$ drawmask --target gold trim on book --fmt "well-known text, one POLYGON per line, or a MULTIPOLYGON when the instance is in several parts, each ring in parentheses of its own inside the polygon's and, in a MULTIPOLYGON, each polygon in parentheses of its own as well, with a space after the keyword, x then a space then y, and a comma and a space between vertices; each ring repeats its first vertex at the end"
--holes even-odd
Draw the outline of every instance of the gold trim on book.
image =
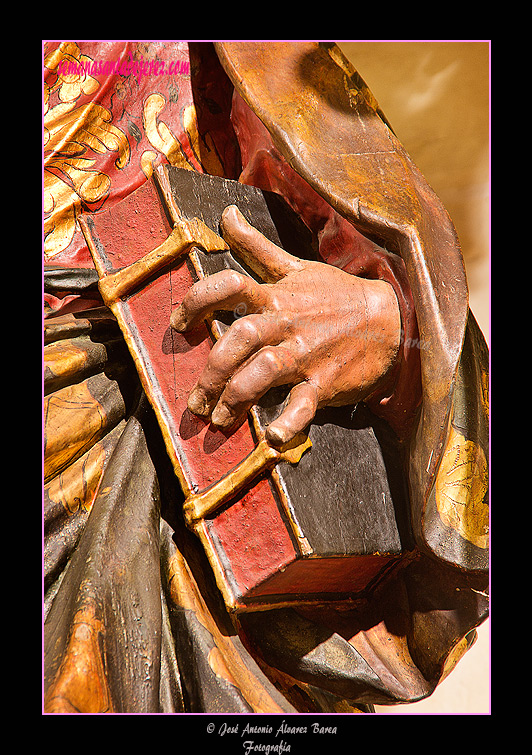
POLYGON ((172 231, 164 242, 140 259, 128 266, 114 273, 105 275, 99 280, 99 289, 105 303, 110 306, 119 299, 127 295, 150 277, 189 252, 195 246, 200 247, 208 251, 221 251, 229 249, 226 242, 196 217, 191 220, 181 219, 176 222, 172 231))
POLYGON ((226 475, 213 485, 201 492, 188 496, 183 507, 186 520, 190 524, 209 515, 233 498, 262 473, 271 469, 279 462, 286 461, 292 464, 297 464, 305 452, 313 446, 307 435, 300 433, 291 441, 278 448, 271 446, 265 439, 261 440, 254 450, 226 475))

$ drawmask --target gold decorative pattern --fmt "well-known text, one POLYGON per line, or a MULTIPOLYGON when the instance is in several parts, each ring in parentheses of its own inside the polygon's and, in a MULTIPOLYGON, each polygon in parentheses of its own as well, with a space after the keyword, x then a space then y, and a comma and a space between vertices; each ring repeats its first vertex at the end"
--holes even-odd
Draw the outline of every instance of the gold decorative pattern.
POLYGON ((44 85, 44 209, 45 258, 50 259, 64 250, 71 242, 76 230, 76 220, 81 210, 82 203, 101 202, 109 193, 111 181, 108 175, 95 167, 96 160, 87 156, 88 150, 100 155, 110 151, 119 153, 114 165, 121 170, 127 163, 130 155, 129 143, 125 134, 111 122, 112 116, 109 110, 92 101, 76 107, 76 102, 81 95, 91 95, 98 90, 100 83, 85 72, 90 58, 81 54, 79 47, 74 42, 66 42, 44 59, 44 67, 57 74, 54 83, 44 85), (64 74, 59 69, 62 60, 72 61, 78 64, 80 73, 64 74), (49 110, 49 100, 51 93, 57 90, 60 102, 49 110))
POLYGON ((488 488, 488 466, 483 449, 475 443, 467 439, 455 428, 451 425, 447 444, 436 479, 435 488, 435 497, 437 509, 444 524, 458 532, 462 537, 480 548, 487 548, 489 540, 489 508, 484 499, 488 488))
POLYGON ((87 351, 80 346, 73 340, 63 340, 49 344, 44 347, 44 363, 45 367, 54 376, 63 376, 74 375, 82 372, 88 360, 87 351))
POLYGON ((217 153, 212 137, 208 132, 201 136, 198 130, 196 111, 195 107, 192 103, 183 110, 183 125, 196 159, 208 174, 225 177, 225 171, 217 153))
POLYGON ((313 446, 308 436, 300 432, 294 439, 277 449, 269 444, 265 439, 261 440, 254 450, 236 467, 224 477, 206 490, 200 493, 189 495, 184 503, 184 512, 188 523, 192 524, 210 514, 232 498, 260 474, 269 469, 279 462, 286 461, 292 464, 297 464, 305 452, 313 446))
POLYGON ((45 481, 49 480, 82 455, 101 437, 106 425, 105 410, 91 394, 85 381, 79 384, 68 386, 56 392, 47 398, 44 403, 45 431, 44 437, 45 443, 45 481))
MULTIPOLYGON (((192 169, 183 152, 180 142, 172 133, 169 128, 159 117, 166 104, 166 100, 164 96, 158 93, 154 93, 149 96, 144 103, 143 116, 143 125, 147 137, 154 148, 165 155, 169 163, 174 166, 188 169, 192 169)), ((147 150, 148 154, 144 159, 144 164, 150 161, 152 152, 147 150)))
POLYGON ((482 404, 487 418, 489 415, 489 377, 486 371, 481 371, 481 382, 482 400, 482 404))
POLYGON ((51 501, 61 503, 70 516, 82 509, 90 511, 99 485, 105 460, 105 449, 101 443, 97 443, 79 460, 68 467, 60 474, 53 478, 48 487, 48 494, 51 501))
POLYGON ((96 614, 95 606, 90 602, 79 608, 73 620, 71 633, 62 663, 53 682, 48 691, 45 700, 45 711, 49 713, 106 713, 114 711, 105 673, 105 666, 101 650, 101 638, 104 634, 104 626, 96 614))
MULTIPOLYGON (((117 299, 125 295, 151 275, 190 251, 193 246, 198 246, 208 251, 220 251, 229 249, 226 242, 209 228, 199 219, 195 218, 190 220, 184 219, 177 221, 169 237, 157 247, 139 260, 113 274, 104 275, 100 279, 99 288, 103 298, 107 305, 112 308, 117 299)), ((99 273, 105 273, 100 265, 95 262, 99 273)))

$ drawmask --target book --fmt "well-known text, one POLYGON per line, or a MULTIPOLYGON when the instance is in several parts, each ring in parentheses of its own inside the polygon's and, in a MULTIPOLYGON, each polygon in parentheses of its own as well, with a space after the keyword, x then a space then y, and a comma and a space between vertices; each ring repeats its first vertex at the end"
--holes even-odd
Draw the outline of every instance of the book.
MULTIPOLYGON (((312 446, 295 465, 283 460, 259 474, 222 505, 194 522, 192 527, 201 540, 227 607, 232 611, 262 610, 275 606, 361 601, 399 563, 408 549, 407 490, 403 476, 400 451, 390 428, 364 405, 320 409, 307 431, 312 446)), ((209 489, 238 469, 264 439, 265 428, 282 410, 290 385, 269 390, 240 425, 223 432, 187 409, 188 396, 203 369, 212 345, 241 313, 221 312, 189 333, 179 333, 170 328, 170 316, 195 281, 228 267, 259 279, 229 250, 207 253, 193 246, 188 254, 163 267, 113 303, 112 310, 117 319, 159 423, 168 453, 186 499, 209 489)), ((309 230, 279 195, 215 176, 164 165, 144 186, 107 211, 82 218, 83 231, 101 279, 136 263, 165 241, 179 219, 198 219, 217 235, 222 211, 229 205, 236 205, 248 221, 266 237, 295 256, 317 260, 317 245, 309 230)))

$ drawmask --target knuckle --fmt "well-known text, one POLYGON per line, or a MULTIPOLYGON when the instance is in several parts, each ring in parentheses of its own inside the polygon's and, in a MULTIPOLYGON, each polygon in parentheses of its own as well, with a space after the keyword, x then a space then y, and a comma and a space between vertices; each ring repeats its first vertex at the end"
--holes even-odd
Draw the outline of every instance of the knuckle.
POLYGON ((218 341, 213 347, 209 355, 206 366, 204 370, 205 377, 217 382, 226 373, 231 374, 236 366, 233 364, 235 360, 230 358, 232 351, 228 346, 227 342, 223 341, 218 341))
POLYGON ((228 270, 225 275, 224 279, 227 286, 233 293, 240 293, 245 291, 247 287, 247 281, 244 275, 234 270, 228 270))
POLYGON ((200 375, 197 382, 197 388, 201 391, 210 399, 218 392, 218 371, 212 367, 213 366, 208 362, 200 375))
POLYGON ((260 339, 260 331, 256 322, 252 319, 244 317, 244 318, 238 320, 231 326, 232 334, 236 341, 245 343, 252 342, 258 342, 260 339))
POLYGON ((229 381, 224 390, 223 395, 223 399, 225 404, 233 407, 241 405, 249 401, 249 386, 236 376, 229 381))
POLYGON ((271 346, 267 346, 260 352, 260 356, 262 367, 270 373, 270 374, 277 375, 283 372, 285 365, 285 360, 278 350, 271 346))

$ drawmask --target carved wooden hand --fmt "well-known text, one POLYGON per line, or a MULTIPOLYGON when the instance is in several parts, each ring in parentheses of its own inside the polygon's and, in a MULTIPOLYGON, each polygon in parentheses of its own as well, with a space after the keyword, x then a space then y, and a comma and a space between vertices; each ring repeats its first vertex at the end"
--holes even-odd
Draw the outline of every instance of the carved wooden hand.
POLYGON ((210 418, 215 427, 229 428, 273 386, 293 385, 283 413, 268 427, 266 437, 274 445, 286 443, 309 424, 320 407, 354 403, 367 397, 381 387, 392 369, 399 348, 401 324, 398 303, 392 287, 384 281, 359 278, 330 265, 297 259, 269 241, 246 221, 236 207, 230 206, 224 211, 221 224, 223 236, 237 256, 266 282, 261 284, 233 270, 224 270, 194 284, 170 318, 172 327, 180 332, 191 329, 215 310, 233 311, 241 315, 213 347, 206 365, 189 398, 189 408, 194 414, 210 418))

